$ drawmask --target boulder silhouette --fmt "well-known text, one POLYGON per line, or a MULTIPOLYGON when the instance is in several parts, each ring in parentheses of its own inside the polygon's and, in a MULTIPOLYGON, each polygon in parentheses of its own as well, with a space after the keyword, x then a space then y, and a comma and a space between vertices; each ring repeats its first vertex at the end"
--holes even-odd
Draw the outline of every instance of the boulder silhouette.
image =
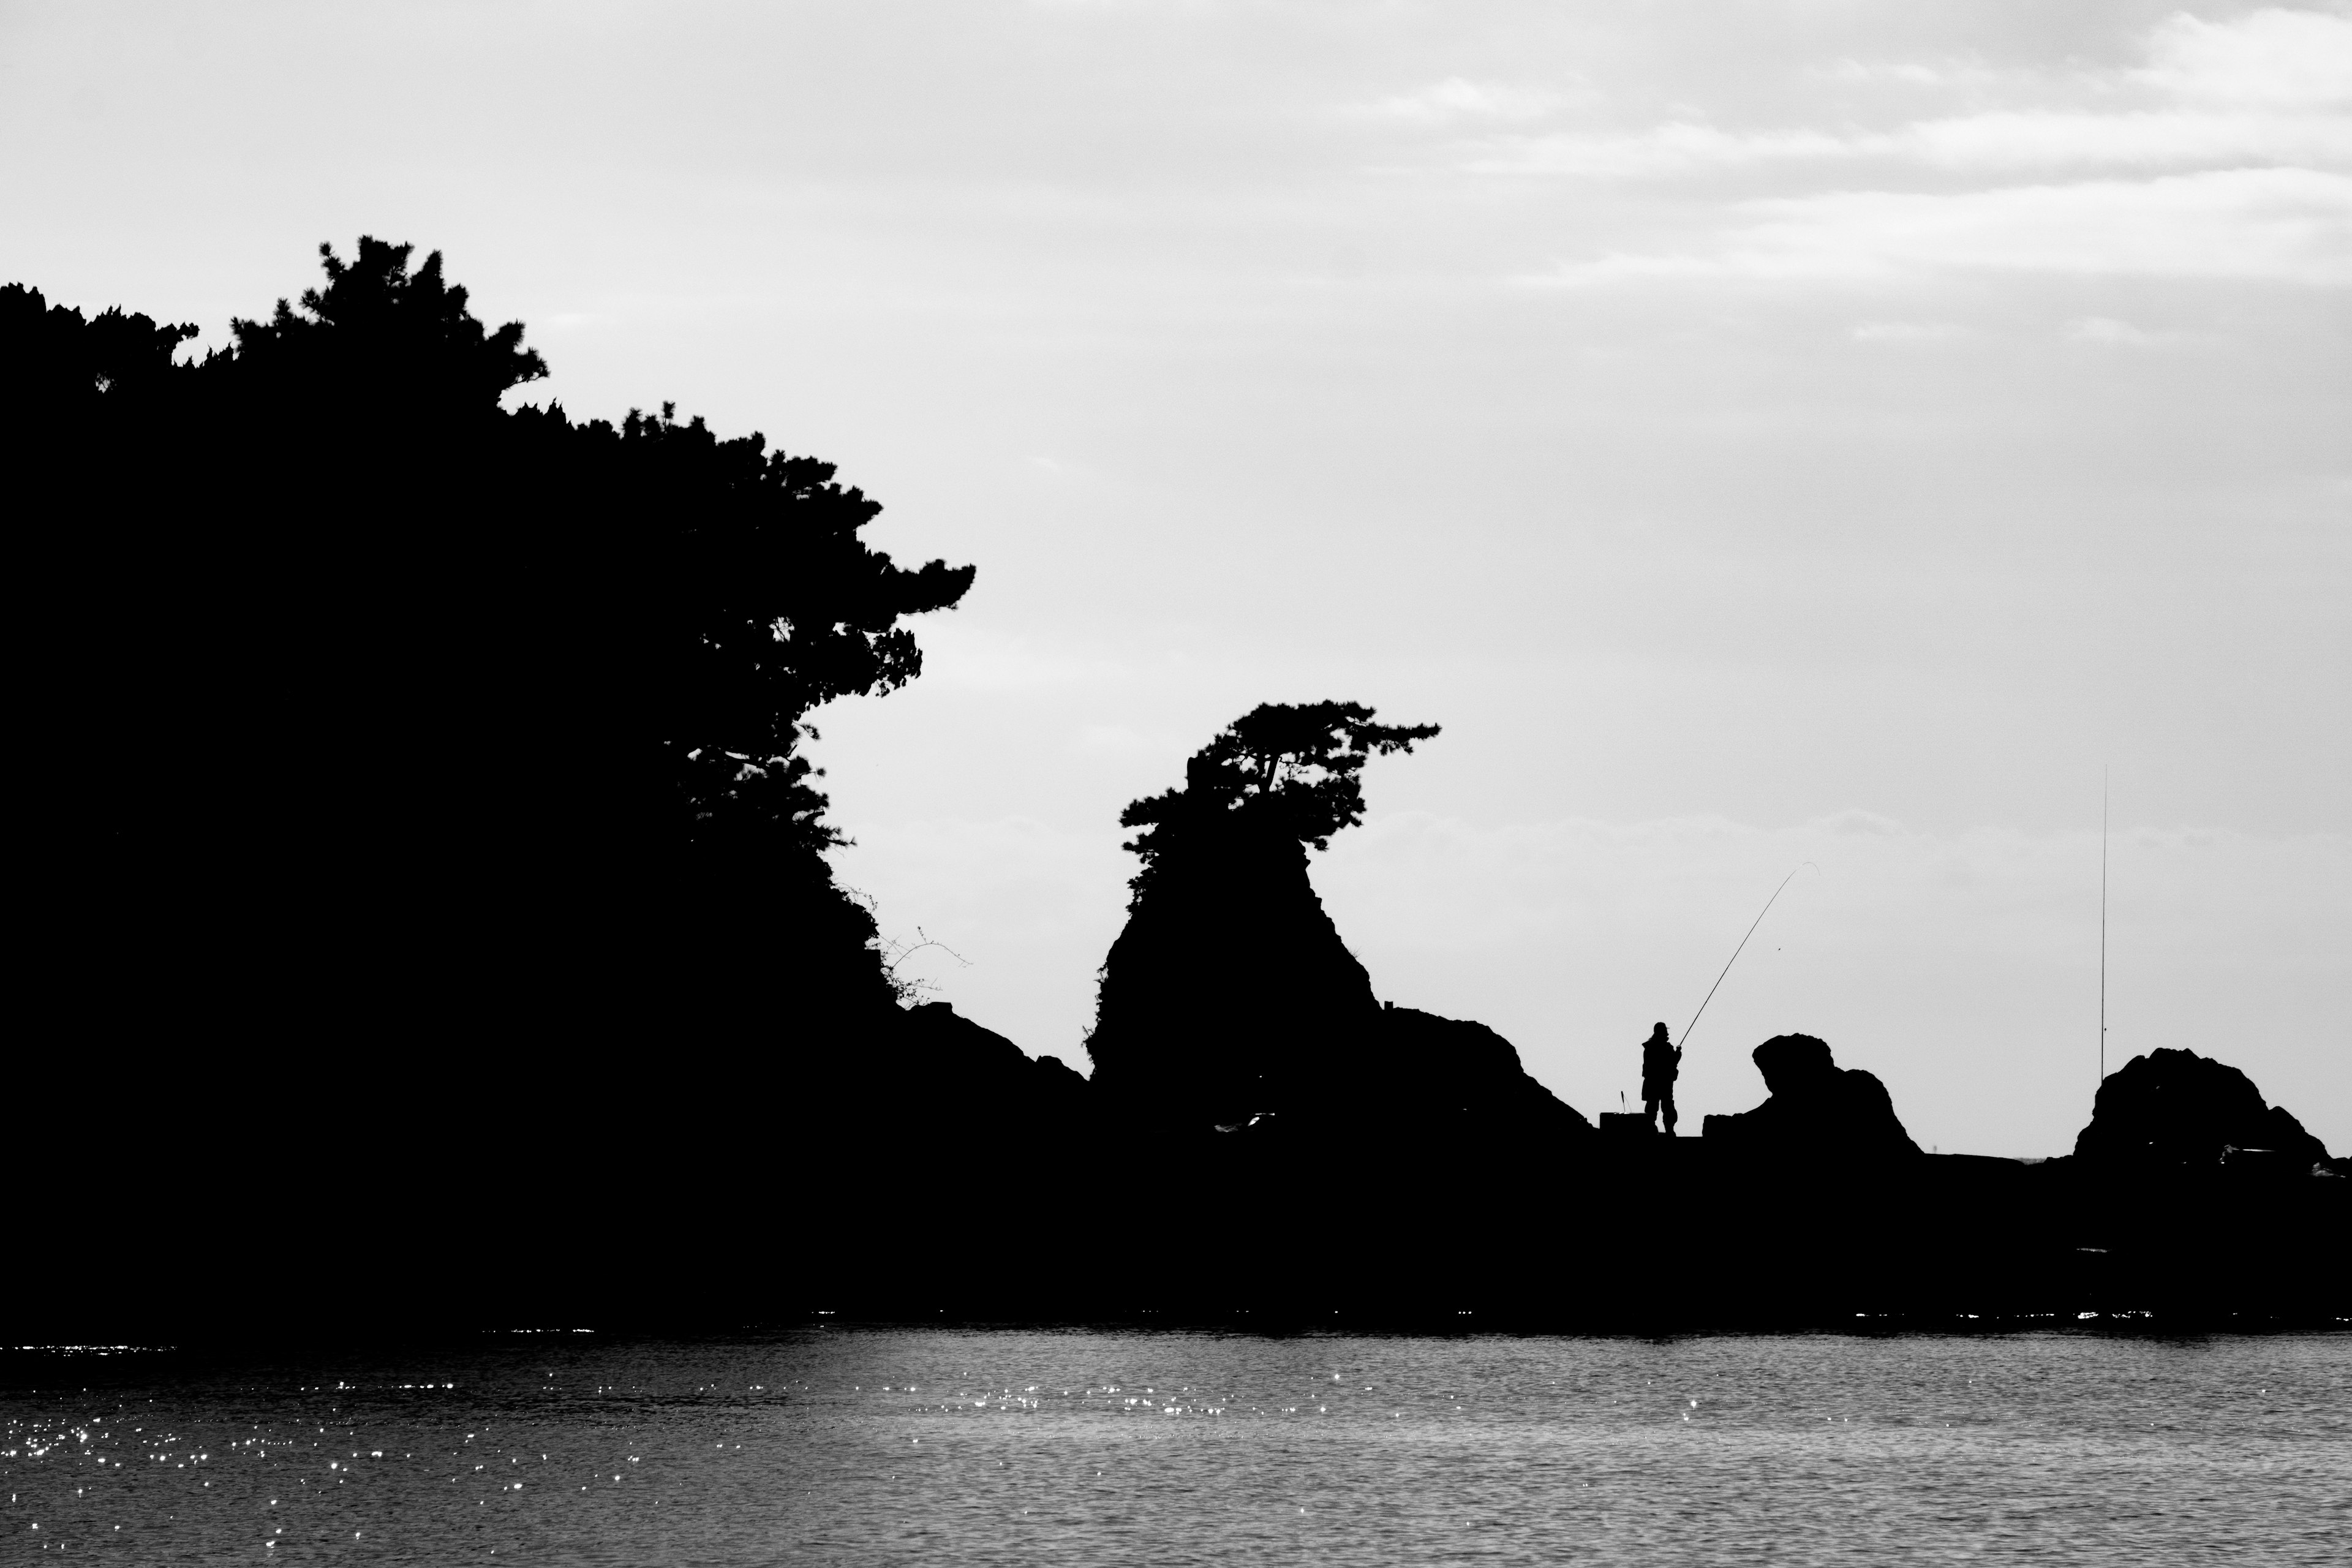
POLYGON ((1348 1065, 1345 1079, 1328 1086, 1327 1106, 1343 1114, 1366 1115, 1425 1130, 1456 1130, 1466 1137, 1527 1145, 1530 1152, 1553 1152, 1562 1145, 1580 1145, 1594 1135, 1591 1123, 1525 1071, 1518 1052, 1507 1038, 1486 1026, 1391 1005, 1383 1009, 1362 1049, 1348 1065))
POLYGON ((2101 1165, 2211 1166, 2241 1154, 2256 1154, 2300 1170, 2329 1160, 2325 1146, 2283 1107, 2269 1106, 2253 1082, 2240 1069, 2185 1049, 2160 1048, 2133 1059, 2105 1079, 2097 1090, 2092 1120, 2078 1135, 2074 1152, 2084 1163, 2101 1165))
POLYGON ((1744 1113, 1706 1116, 1702 1129, 1706 1139, 1738 1152, 1779 1159, 1895 1159, 1921 1153, 1896 1116, 1884 1083, 1864 1069, 1838 1069, 1828 1044, 1817 1037, 1800 1034, 1776 1037, 1759 1046, 1751 1055, 1771 1096, 1761 1106, 1744 1113))
POLYGON ((1101 970, 1097 1024, 1087 1041, 1097 1090, 1131 1117, 1193 1131, 1246 1123, 1265 1112, 1297 1112, 1323 1101, 1382 1023, 1368 973, 1343 942, 1308 879, 1306 848, 1295 837, 1243 813, 1191 826, 1181 846, 1162 852, 1101 970))

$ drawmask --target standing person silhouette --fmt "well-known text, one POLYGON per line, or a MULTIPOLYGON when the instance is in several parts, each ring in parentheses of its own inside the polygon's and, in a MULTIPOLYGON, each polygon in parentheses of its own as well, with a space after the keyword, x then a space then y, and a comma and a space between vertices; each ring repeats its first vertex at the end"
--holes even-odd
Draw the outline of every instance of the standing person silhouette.
POLYGON ((1673 1090, 1683 1049, 1671 1044, 1666 1024, 1658 1022, 1643 1047, 1643 1093, 1646 1116, 1654 1123, 1662 1109, 1665 1136, 1674 1136, 1677 1117, 1673 1090))

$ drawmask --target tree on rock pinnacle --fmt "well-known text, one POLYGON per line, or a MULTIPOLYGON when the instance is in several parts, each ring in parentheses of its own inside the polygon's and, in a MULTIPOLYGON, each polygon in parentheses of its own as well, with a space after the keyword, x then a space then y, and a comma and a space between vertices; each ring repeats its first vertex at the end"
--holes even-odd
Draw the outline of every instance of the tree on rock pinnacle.
POLYGON ((1397 726, 1374 723, 1375 710, 1356 702, 1324 701, 1307 704, 1263 704, 1230 724, 1187 762, 1185 786, 1131 802, 1120 815, 1120 826, 1145 829, 1122 847, 1142 858, 1145 866, 1131 883, 1139 900, 1163 853, 1177 847, 1192 830, 1239 816, 1261 832, 1286 836, 1325 851, 1331 835, 1363 819, 1361 770, 1371 756, 1411 752, 1416 742, 1439 735, 1439 725, 1397 726))
POLYGON ((1143 830, 1125 847, 1142 858, 1126 925, 1102 967, 1097 1024, 1087 1043, 1101 1088, 1145 1119, 1192 1131, 1234 1124, 1268 1112, 1296 1116, 1325 1104, 1380 1018, 1369 975, 1340 938, 1307 878, 1306 847, 1326 847, 1332 833, 1363 820, 1362 768, 1371 756, 1403 752, 1438 733, 1437 726, 1382 726, 1364 704, 1330 701, 1301 705, 1265 704, 1233 722, 1187 762, 1185 787, 1130 803, 1120 825, 1143 830))

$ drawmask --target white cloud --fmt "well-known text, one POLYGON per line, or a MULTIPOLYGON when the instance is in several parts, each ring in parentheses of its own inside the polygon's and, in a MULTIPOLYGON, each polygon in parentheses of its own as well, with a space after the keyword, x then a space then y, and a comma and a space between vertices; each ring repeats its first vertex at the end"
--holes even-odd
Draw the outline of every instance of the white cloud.
POLYGON ((1628 278, 1874 278, 1938 268, 2029 270, 2090 276, 2190 277, 2335 285, 2352 283, 2352 177, 2305 170, 2258 169, 2166 176, 2144 182, 2101 181, 1945 195, 1867 191, 1747 202, 1731 209, 1740 221, 1705 254, 1617 255, 1570 265, 1534 282, 1581 283, 1628 278))
POLYGON ((2086 110, 2011 110, 1916 121, 1895 132, 1725 132, 1710 125, 1678 121, 1621 137, 1561 134, 1512 138, 1469 164, 1478 174, 1567 174, 1590 179, 1643 179, 1786 164, 1885 162, 1969 172, 2069 167, 2209 167, 2212 164, 2352 164, 2352 115, 2262 115, 2248 113, 2090 113, 2086 110))
POLYGON ((1514 138, 1496 142, 1493 151, 1468 165, 1474 172, 1625 178, 1680 174, 1795 160, 1827 160, 1853 156, 1862 145, 1855 138, 1812 131, 1737 133, 1697 123, 1676 121, 1637 133, 1607 135, 1565 133, 1514 138))
POLYGON ((2086 317, 2069 322, 2063 334, 2071 341, 2121 346, 2151 346, 2162 341, 2161 335, 2149 332, 2121 320, 2105 317, 2086 317))
POLYGON ((2352 281, 2352 177, 2297 170, 2244 170, 2120 182, 2016 187, 1949 196, 1886 193, 1844 193, 1754 205, 1761 220, 1746 237, 1749 255, 1769 267, 1822 267, 1832 269, 1953 266, 2071 273, 2259 279, 2339 284, 2352 281))
POLYGON ((1915 88, 1981 88, 1990 85, 2014 84, 2016 74, 1996 71, 1972 62, 1949 61, 1933 65, 1912 62, 1870 62, 1846 57, 1817 73, 1822 79, 1850 84, 1889 84, 1915 88))
POLYGON ((1026 637, 1002 636, 945 617, 922 628, 926 681, 992 692, 1117 685, 1132 679, 1134 672, 1125 665, 1083 650, 1055 646, 1026 637))
POLYGON ((1851 335, 1857 342, 1904 346, 1948 342, 1967 335, 1967 329, 1954 323, 1943 322, 1876 321, 1862 323, 1853 328, 1851 335))
POLYGON ((2270 7, 2228 22, 2211 23, 2181 12, 2153 27, 2145 41, 2146 66, 2126 69, 2054 71, 1991 68, 1976 59, 1948 58, 1930 63, 1842 58, 1816 73, 1820 79, 1843 84, 1933 89, 1962 89, 1979 94, 2086 89, 2105 95, 2138 89, 2189 102, 2257 109, 2307 109, 2343 105, 2352 99, 2352 17, 2336 12, 2270 7))
POLYGON ((2001 110, 1917 121, 1891 132, 1796 130, 1730 132, 1702 123, 1677 121, 1638 132, 1600 135, 1567 132, 1496 139, 1468 166, 1473 172, 1623 179, 1698 174, 1782 164, 1828 164, 1874 161, 1958 171, 2112 166, 2176 169, 2242 164, 2352 165, 2352 114, 2177 109, 2121 112, 2073 110, 2001 110))
POLYGON ((1471 120, 1528 120, 1544 117, 1567 100, 1559 94, 1473 81, 1453 76, 1411 93, 1387 98, 1359 110, 1383 118, 1428 124, 1442 124, 1471 120))
POLYGON ((2173 168, 2220 163, 2352 163, 2352 116, 2179 110, 2116 113, 2074 110, 1985 113, 1916 123, 1894 137, 1868 139, 1853 150, 1897 154, 1953 170, 2067 165, 2130 165, 2173 168))
MULTIPOLYGON (((2111 100, 2118 90, 2158 100, 2153 108, 2108 108, 2101 103, 2004 108, 1919 120, 1887 130, 1848 127, 1729 132, 1696 120, 1677 120, 1637 132, 1557 132, 1540 136, 1496 136, 1470 168, 1506 174, 1561 174, 1591 179, 1643 179, 1784 164, 1882 163, 1988 172, 2069 167, 2140 167, 2178 171, 2250 164, 2352 164, 2352 19, 2311 12, 2260 12, 2234 24, 2210 24, 2179 16, 2149 37, 2147 68, 2039 83, 2041 90, 2111 100)), ((1832 75, 1916 87, 1948 87, 1968 75, 1929 66, 1866 66, 1845 60, 1832 75)))
MULTIPOLYGON (((2272 9, 2222 24, 2179 15, 2147 37, 2144 68, 2052 79, 2078 101, 1923 119, 1886 130, 1854 127, 1733 132, 1685 119, 1628 133, 1491 137, 1476 170, 1626 180, 1799 168, 1872 168, 1871 187, 1750 199, 1723 206, 1716 234, 1695 250, 1614 255, 1567 266, 1558 279, 1580 282, 1634 277, 1862 278, 1941 268, 2273 280, 2316 284, 2352 283, 2352 16, 2272 9), (1900 188, 1923 176, 2041 174, 2041 182, 1970 190, 1900 188), (2101 170, 2145 172, 2145 179, 2078 177, 2101 170)), ((1864 67, 1847 61, 1844 73, 1909 86, 1945 86, 1946 68, 1864 67)), ((1864 341, 1895 342, 1899 331, 1864 329, 1864 341)))
POLYGON ((2240 104, 2305 107, 2352 105, 2352 17, 2313 11, 2267 8, 2231 23, 2207 23, 2183 12, 2158 26, 2150 41, 2150 66, 2131 75, 2139 81, 2182 97, 2240 104))
POLYGON ((1881 815, 1855 807, 1809 821, 1806 826, 1812 830, 1847 836, 1899 837, 1910 831, 1902 823, 1881 815))

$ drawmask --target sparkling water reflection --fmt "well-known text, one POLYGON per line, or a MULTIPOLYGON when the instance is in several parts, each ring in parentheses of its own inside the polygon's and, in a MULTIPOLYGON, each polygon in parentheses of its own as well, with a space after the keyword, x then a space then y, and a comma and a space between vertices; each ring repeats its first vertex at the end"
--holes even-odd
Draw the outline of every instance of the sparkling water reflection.
POLYGON ((1970 1337, 1429 1338, 836 1328, 676 1343, 532 1335, 458 1352, 204 1366, 134 1352, 15 1354, 0 1400, 0 1476, 6 1561, 656 1563, 1432 1563, 1458 1562, 2340 1563, 2352 1531, 2352 1335, 2173 1340, 2082 1332, 1970 1337))

